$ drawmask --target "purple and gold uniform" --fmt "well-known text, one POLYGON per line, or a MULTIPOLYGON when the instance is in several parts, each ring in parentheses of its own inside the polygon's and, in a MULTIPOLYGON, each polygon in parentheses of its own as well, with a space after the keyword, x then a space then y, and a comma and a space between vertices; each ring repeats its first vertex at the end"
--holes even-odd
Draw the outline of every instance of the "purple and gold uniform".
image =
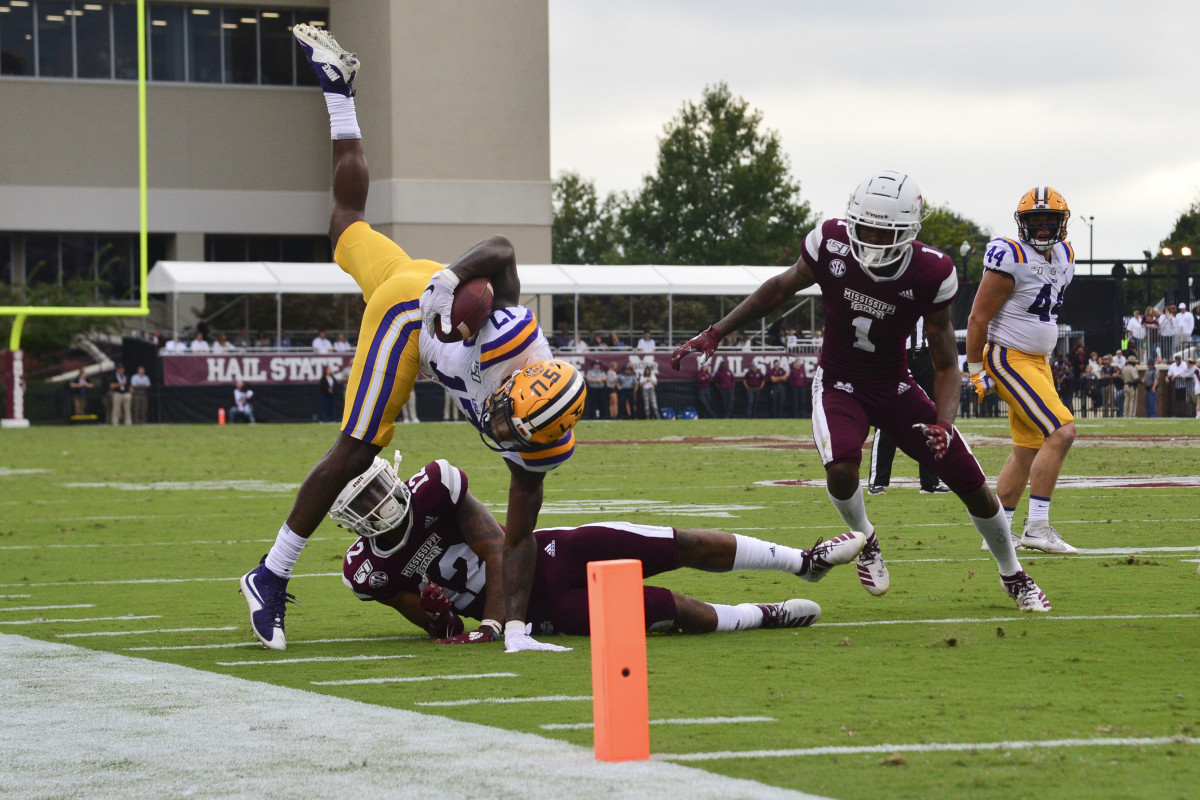
MULTIPOLYGON (((386 551, 375 539, 360 537, 349 547, 343 565, 343 581, 362 600, 386 600, 402 592, 419 593, 424 574, 442 587, 457 614, 481 620, 486 596, 486 567, 462 537, 456 519, 459 504, 467 491, 467 475, 442 459, 427 464, 407 482, 411 492, 412 533, 404 545, 386 551)), ((538 555, 527 618, 538 634, 585 634, 589 633, 586 566, 589 561, 631 558, 642 561, 644 576, 654 575, 677 568, 677 548, 674 528, 607 521, 573 528, 552 528, 535 531, 538 555)), ((665 629, 673 622, 677 608, 670 590, 647 586, 644 590, 647 630, 665 629)))
POLYGON ((861 464, 862 446, 872 425, 886 432, 906 454, 933 471, 956 493, 971 492, 986 483, 982 470, 958 435, 944 458, 936 462, 921 433, 913 429, 914 423, 933 424, 937 418, 936 406, 910 375, 906 357, 907 340, 918 320, 949 305, 958 291, 954 262, 942 252, 916 241, 892 275, 884 277, 866 271, 852 255, 844 219, 832 219, 815 228, 805 240, 801 255, 821 289, 825 317, 824 340, 817 371, 813 379, 813 434, 823 465, 842 460, 861 464))

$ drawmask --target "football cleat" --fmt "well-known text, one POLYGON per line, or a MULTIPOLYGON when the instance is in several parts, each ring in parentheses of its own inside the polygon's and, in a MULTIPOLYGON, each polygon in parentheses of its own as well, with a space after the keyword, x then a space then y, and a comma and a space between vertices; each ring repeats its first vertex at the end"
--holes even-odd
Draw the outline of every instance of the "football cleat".
POLYGON ((286 592, 288 580, 278 577, 265 567, 265 555, 259 566, 241 577, 239 590, 249 605, 252 628, 256 636, 267 649, 282 650, 286 648, 284 621, 286 602, 295 602, 294 596, 286 592))
POLYGON ((1068 554, 1074 554, 1079 553, 1077 549, 1063 540, 1057 531, 1045 520, 1031 521, 1026 519, 1023 533, 1019 541, 1024 547, 1049 553, 1068 554))
POLYGON ((808 559, 804 568, 797 574, 806 581, 813 582, 820 581, 833 566, 850 563, 862 551, 867 537, 859 531, 848 531, 827 541, 818 540, 808 552, 808 559))
POLYGON ((1031 578, 1023 570, 1011 576, 1001 576, 1002 583, 1007 593, 1016 603, 1021 612, 1047 612, 1051 610, 1051 605, 1045 595, 1031 578))
POLYGON ((882 486, 868 485, 868 493, 871 495, 879 495, 886 494, 886 488, 882 486))
POLYGON ((928 489, 922 488, 920 491, 921 494, 936 494, 949 493, 952 491, 943 483, 939 482, 933 489, 928 489))
POLYGON ((885 595, 890 586, 890 576, 882 558, 880 546, 874 531, 866 539, 861 551, 857 557, 857 565, 859 580, 869 593, 875 596, 885 595))
MULTIPOLYGON (((1020 537, 1010 531, 1010 536, 1015 550, 1025 549, 1022 546, 1020 537)), ((990 548, 985 538, 981 544, 981 550, 990 551, 990 548)))
POLYGON ((360 66, 359 58, 341 47, 330 33, 323 29, 301 23, 294 26, 292 30, 294 36, 304 50, 311 69, 319 81, 324 92, 337 94, 347 97, 356 96, 353 82, 360 66))
POLYGON ((819 620, 821 613, 821 608, 817 603, 806 599, 791 599, 782 603, 772 604, 757 604, 764 614, 762 628, 769 629, 807 627, 819 620))

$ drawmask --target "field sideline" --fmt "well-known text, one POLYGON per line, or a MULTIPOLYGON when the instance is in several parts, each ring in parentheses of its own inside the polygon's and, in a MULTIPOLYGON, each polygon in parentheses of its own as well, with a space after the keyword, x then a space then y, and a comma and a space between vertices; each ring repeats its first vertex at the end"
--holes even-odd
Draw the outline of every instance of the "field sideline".
MULTIPOLYGON (((684 786, 697 769, 762 784, 745 796, 767 796, 769 786, 831 798, 1184 798, 1200 786, 1200 719, 1195 664, 1199 662, 1200 424, 1183 420, 1083 420, 1051 513, 1058 529, 1083 552, 1071 558, 1021 553, 1024 564, 1052 600, 1054 612, 1034 618, 1018 615, 956 497, 918 494, 913 463, 898 455, 892 489, 866 500, 892 574, 892 590, 880 599, 865 594, 850 567, 837 569, 816 586, 776 573, 671 573, 654 582, 715 603, 768 602, 803 596, 820 602, 825 616, 810 629, 649 639, 652 763, 635 781, 647 791, 667 797, 654 781, 684 786)), ((236 581, 267 550, 309 465, 334 439, 334 426, 302 425, 37 428, 0 433, 0 650, 34 649, 43 661, 71 668, 108 653, 201 671, 198 686, 222 674, 303 692, 264 690, 279 705, 311 697, 327 716, 357 713, 337 698, 379 706, 380 731, 427 724, 412 712, 493 727, 495 742, 518 748, 498 728, 535 735, 518 739, 528 765, 541 761, 536 743, 547 739, 546 764, 584 764, 591 739, 588 640, 563 637, 573 652, 505 655, 498 646, 436 648, 393 611, 355 599, 338 577, 349 537, 327 522, 306 549, 290 587, 303 605, 288 610, 289 650, 269 653, 254 643, 236 581), (60 645, 41 649, 17 635, 60 645)), ((583 423, 575 458, 548 478, 541 525, 570 525, 605 519, 718 528, 802 547, 843 529, 827 498, 806 420, 583 423)), ((272 793, 298 797, 329 796, 333 786, 369 786, 385 797, 410 757, 415 782, 432 767, 412 730, 397 731, 381 767, 351 771, 332 740, 354 735, 351 723, 306 739, 307 724, 297 716, 270 743, 276 759, 286 759, 294 741, 312 782, 292 767, 272 793)), ((471 490, 502 517, 508 473, 466 425, 429 423, 396 429, 406 475, 433 458, 446 458, 468 472, 471 490)), ((193 796, 255 796, 257 771, 236 758, 185 784, 193 796)), ((79 761, 81 785, 124 786, 125 795, 162 796, 163 788, 141 784, 136 766, 115 757, 79 761)), ((1008 451, 1004 421, 967 421, 961 425, 986 472, 993 480, 1008 451)), ((480 738, 439 732, 449 768, 470 771, 474 752, 492 749, 485 728, 480 738)), ((0 740, 19 740, 31 678, 6 690, 0 740)), ((231 742, 262 726, 253 718, 224 720, 217 738, 231 742)), ((583 767, 548 772, 532 791, 565 791, 565 773, 594 774, 583 767)), ((475 793, 521 797, 520 785, 499 783, 475 793)), ((449 783, 422 796, 464 796, 472 791, 449 783)), ((110 697, 55 694, 104 709, 110 697)), ((253 682, 218 683, 243 700, 253 682)), ((56 720, 56 741, 72 729, 68 716, 56 720)), ((0 787, 0 797, 45 795, 0 787)), ((600 782, 576 794, 614 791, 600 782)), ((180 744, 198 741, 192 730, 179 732, 180 744)), ((726 785, 725 797, 746 790, 741 783, 726 785)))

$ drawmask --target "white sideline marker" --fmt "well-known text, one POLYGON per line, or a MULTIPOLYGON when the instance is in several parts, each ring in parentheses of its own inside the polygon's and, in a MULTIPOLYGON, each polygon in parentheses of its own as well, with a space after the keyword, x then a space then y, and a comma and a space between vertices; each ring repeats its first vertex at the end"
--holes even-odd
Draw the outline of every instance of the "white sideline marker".
POLYGON ((372 678, 324 681, 310 681, 311 685, 322 686, 333 686, 364 685, 396 683, 425 682, 439 680, 460 680, 520 677, 518 673, 504 672, 446 675, 372 678))
POLYGON ((349 662, 413 658, 417 656, 404 654, 394 654, 392 655, 366 655, 344 656, 310 657, 273 660, 255 660, 216 662, 216 664, 223 666, 246 666, 251 665, 255 666, 262 665, 269 666, 283 664, 308 663, 315 662, 349 662))
POLYGON ((223 626, 219 627, 205 627, 162 629, 154 629, 123 631, 106 631, 56 634, 56 638, 71 638, 105 636, 148 635, 168 633, 179 633, 225 631, 236 630, 238 626, 223 626))
POLYGON ((479 698, 444 701, 432 701, 416 702, 412 705, 424 707, 448 707, 465 706, 479 704, 512 704, 517 703, 590 701, 594 698, 590 695, 582 696, 553 695, 555 696, 545 696, 522 698, 479 698))
MULTIPOLYGON (((249 647, 260 648, 261 644, 256 641, 195 645, 161 646, 142 646, 120 648, 124 651, 147 651, 213 649, 223 649, 249 647)), ((290 641, 288 646, 297 646, 311 644, 402 641, 415 640, 427 640, 427 636, 406 636, 369 637, 347 638, 336 638, 290 641)))
POLYGON ((743 751, 719 751, 703 753, 677 754, 652 754, 654 760, 691 762, 715 760, 864 754, 888 754, 902 752, 913 752, 917 753, 997 750, 1048 749, 1070 747, 1131 747, 1179 744, 1200 745, 1200 737, 1170 736, 1169 737, 1070 739, 1031 741, 1011 741, 971 743, 886 744, 863 746, 833 746, 791 749, 743 751))
POLYGON ((0 621, 0 625, 21 625, 67 623, 85 623, 107 621, 117 621, 151 619, 161 618, 161 615, 125 615, 105 617, 64 619, 48 619, 40 618, 25 620, 10 620, 0 621))
MULTIPOLYGON (((675 718, 659 719, 649 719, 649 725, 702 725, 735 724, 758 722, 775 722, 775 718, 767 716, 742 716, 738 717, 675 718)), ((538 726, 544 730, 577 730, 592 729, 595 724, 591 722, 577 723, 545 724, 538 726)))
POLYGON ((1200 614, 1121 615, 1091 615, 1057 616, 1052 613, 1048 615, 982 618, 903 619, 897 620, 879 620, 821 623, 815 628, 832 627, 856 627, 880 625, 939 624, 986 623, 1026 621, 1049 622, 1115 620, 1170 619, 1187 619, 1200 617, 1200 614))

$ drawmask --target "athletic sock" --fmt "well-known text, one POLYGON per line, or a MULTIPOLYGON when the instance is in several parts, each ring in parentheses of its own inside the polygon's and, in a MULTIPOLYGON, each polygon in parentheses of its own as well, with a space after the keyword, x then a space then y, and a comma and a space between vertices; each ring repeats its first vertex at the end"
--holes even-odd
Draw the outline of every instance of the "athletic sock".
POLYGON ((1030 495, 1028 518, 1031 521, 1048 521, 1051 499, 1047 497, 1042 497, 1030 495))
POLYGON ((1015 513, 1016 508, 1003 507, 1004 512, 1007 520, 1011 529, 1013 520, 1015 513))
POLYGON ((308 540, 294 533, 285 522, 279 531, 277 538, 266 557, 265 565, 273 574, 286 580, 290 578, 293 569, 300 555, 308 540))
POLYGON ((736 548, 732 571, 772 570, 791 573, 799 573, 803 568, 806 560, 804 551, 751 537, 735 534, 736 548))
POLYGON ((763 611, 758 605, 746 603, 733 606, 718 604, 709 604, 717 614, 717 632, 754 629, 762 626, 764 615, 763 611))
POLYGON ((848 500, 839 500, 826 490, 832 503, 846 525, 852 530, 863 532, 868 537, 874 533, 874 528, 867 517, 862 490, 859 486, 848 500))
POLYGON ((998 510, 992 518, 981 518, 973 515, 969 515, 973 523, 988 544, 989 548, 997 562, 1001 575, 1010 576, 1021 571, 1022 568, 1016 554, 1011 536, 1011 528, 1006 518, 1003 510, 998 510))
POLYGON ((331 131, 331 139, 335 140, 348 139, 361 139, 362 135, 357 120, 354 98, 334 93, 324 93, 325 99, 330 119, 331 131))

